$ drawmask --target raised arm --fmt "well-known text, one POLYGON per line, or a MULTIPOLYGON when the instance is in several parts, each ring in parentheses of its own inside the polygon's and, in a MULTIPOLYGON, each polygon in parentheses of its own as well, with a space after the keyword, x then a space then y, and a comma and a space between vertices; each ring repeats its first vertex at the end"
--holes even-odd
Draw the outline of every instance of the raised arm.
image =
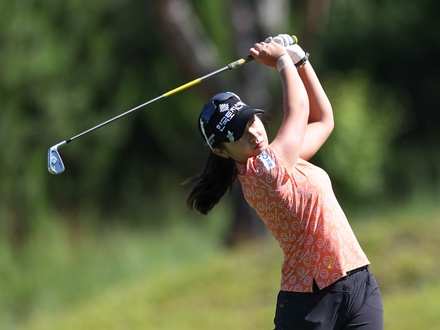
POLYGON ((306 64, 298 71, 305 87, 308 95, 310 107, 310 112, 305 136, 300 155, 301 158, 308 160, 317 152, 327 139, 331 133, 334 127, 333 113, 331 104, 313 68, 310 62, 306 62, 306 64))
POLYGON ((276 42, 272 41, 268 43, 257 43, 250 51, 251 55, 258 61, 262 63, 273 67, 277 67, 280 73, 283 89, 283 102, 284 116, 279 130, 272 144, 277 148, 283 158, 285 165, 289 171, 293 170, 302 150, 308 122, 309 114, 309 102, 306 89, 291 58, 289 57, 285 48, 276 42))
POLYGON ((286 34, 281 34, 271 39, 285 47, 292 60, 298 68, 300 76, 306 89, 308 95, 310 107, 310 111, 308 123, 300 154, 301 159, 309 160, 317 152, 327 139, 332 131, 334 126, 332 107, 312 66, 308 60, 308 56, 298 44, 291 44, 289 41, 290 36, 286 34))

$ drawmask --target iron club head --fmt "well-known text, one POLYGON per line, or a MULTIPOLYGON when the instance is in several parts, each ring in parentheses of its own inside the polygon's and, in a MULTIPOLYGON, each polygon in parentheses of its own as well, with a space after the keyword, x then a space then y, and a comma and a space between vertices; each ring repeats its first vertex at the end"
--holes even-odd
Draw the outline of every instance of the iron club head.
POLYGON ((61 174, 65 169, 63 162, 60 155, 58 151, 58 148, 66 144, 66 140, 62 142, 49 148, 48 153, 48 171, 52 174, 61 174))

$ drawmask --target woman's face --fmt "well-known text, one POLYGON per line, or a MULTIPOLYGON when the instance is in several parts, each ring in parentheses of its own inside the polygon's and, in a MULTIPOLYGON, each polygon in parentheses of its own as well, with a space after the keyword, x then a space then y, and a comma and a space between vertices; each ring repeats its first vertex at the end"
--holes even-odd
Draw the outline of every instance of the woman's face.
POLYGON ((225 158, 231 158, 238 163, 246 163, 248 158, 254 157, 260 154, 265 149, 268 147, 268 137, 263 123, 255 114, 248 122, 242 137, 238 140, 233 142, 225 142, 222 149, 215 148, 214 153, 225 158))

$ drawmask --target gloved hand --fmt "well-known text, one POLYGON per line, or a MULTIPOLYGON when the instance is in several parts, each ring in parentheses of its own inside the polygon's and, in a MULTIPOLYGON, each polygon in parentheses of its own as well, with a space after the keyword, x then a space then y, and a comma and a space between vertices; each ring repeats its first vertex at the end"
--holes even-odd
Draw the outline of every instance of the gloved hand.
POLYGON ((272 41, 272 40, 280 44, 284 47, 287 47, 294 44, 295 42, 291 35, 285 34, 280 34, 275 37, 269 37, 264 41, 268 43, 272 41))
POLYGON ((269 37, 264 41, 268 43, 272 41, 272 40, 278 43, 284 47, 285 47, 289 55, 292 59, 295 65, 296 65, 302 61, 303 61, 305 57, 308 57, 304 51, 298 44, 294 43, 294 39, 290 35, 286 34, 280 34, 275 37, 269 37))

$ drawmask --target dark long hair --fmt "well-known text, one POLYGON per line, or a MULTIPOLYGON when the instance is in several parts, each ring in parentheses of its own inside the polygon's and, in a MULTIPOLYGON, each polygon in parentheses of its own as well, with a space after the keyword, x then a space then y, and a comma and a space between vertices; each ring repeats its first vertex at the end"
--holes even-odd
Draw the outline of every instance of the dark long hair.
POLYGON ((195 183, 187 199, 186 203, 189 209, 194 210, 194 209, 205 215, 209 213, 212 209, 221 199, 228 189, 230 190, 237 176, 237 173, 235 161, 230 158, 227 159, 216 155, 214 153, 210 152, 207 162, 202 173, 191 178, 185 181, 184 184, 189 183, 195 183))

